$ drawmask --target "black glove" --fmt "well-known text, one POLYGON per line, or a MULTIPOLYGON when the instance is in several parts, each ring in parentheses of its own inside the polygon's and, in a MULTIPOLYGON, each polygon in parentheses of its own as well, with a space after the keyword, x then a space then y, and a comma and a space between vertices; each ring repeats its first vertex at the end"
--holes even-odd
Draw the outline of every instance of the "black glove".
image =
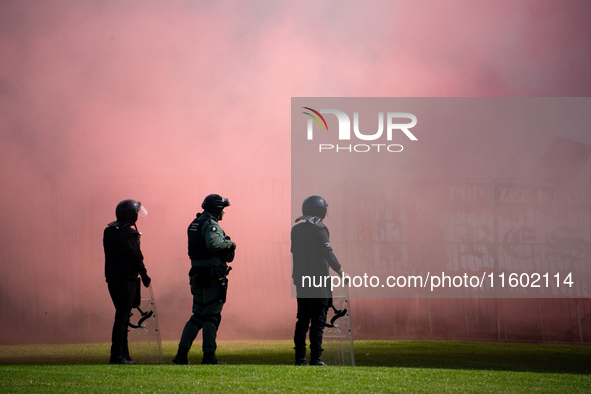
MULTIPOLYGON (((232 242, 232 244, 230 250, 234 250, 236 249, 236 245, 235 242, 232 242)), ((225 239, 227 240, 231 240, 230 236, 226 235, 225 234, 225 239)))
POLYGON ((146 274, 144 275, 142 275, 141 278, 143 284, 146 288, 150 286, 151 280, 151 278, 146 274))

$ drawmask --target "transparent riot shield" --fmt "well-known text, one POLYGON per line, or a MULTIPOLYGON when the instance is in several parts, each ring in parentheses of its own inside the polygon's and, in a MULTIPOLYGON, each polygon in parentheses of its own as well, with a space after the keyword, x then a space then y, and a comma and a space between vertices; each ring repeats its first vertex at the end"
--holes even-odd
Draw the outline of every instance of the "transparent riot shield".
POLYGON ((327 315, 327 325, 324 330, 322 359, 329 365, 355 366, 355 359, 353 333, 348 286, 336 288, 333 292, 333 307, 329 308, 327 315))
POLYGON ((128 329, 129 333, 128 338, 131 357, 139 364, 149 363, 158 364, 163 363, 163 358, 160 331, 158 321, 158 315, 152 285, 150 285, 148 289, 142 288, 141 301, 138 307, 133 307, 128 329))

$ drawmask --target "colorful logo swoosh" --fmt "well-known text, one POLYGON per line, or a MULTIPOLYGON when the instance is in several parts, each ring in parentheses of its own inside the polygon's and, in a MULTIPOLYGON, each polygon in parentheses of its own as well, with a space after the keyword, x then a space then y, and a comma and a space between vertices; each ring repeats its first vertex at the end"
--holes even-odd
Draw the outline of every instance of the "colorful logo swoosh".
MULTIPOLYGON (((326 122, 323 116, 317 111, 311 108, 307 107, 301 107, 308 110, 312 112, 322 119, 323 122, 326 127, 326 128, 328 132, 328 127, 326 122)), ((317 117, 307 112, 301 112, 311 117, 315 120, 316 120, 320 127, 323 129, 322 125, 317 117)))

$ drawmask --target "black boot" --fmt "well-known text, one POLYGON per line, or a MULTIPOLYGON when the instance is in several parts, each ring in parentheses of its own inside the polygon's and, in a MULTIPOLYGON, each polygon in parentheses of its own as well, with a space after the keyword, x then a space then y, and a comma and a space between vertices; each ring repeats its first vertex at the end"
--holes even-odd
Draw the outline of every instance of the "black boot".
POLYGON ((312 349, 311 352, 311 358, 310 365, 317 366, 327 366, 327 364, 322 361, 321 356, 323 349, 321 348, 319 349, 312 349))
POLYGON ((217 365, 226 365, 227 363, 222 362, 215 357, 215 352, 204 352, 203 358, 202 360, 202 364, 217 365))
POLYGON ((124 356, 111 356, 110 359, 110 364, 121 364, 126 365, 135 364, 135 362, 131 361, 131 362, 127 360, 124 356))
POLYGON ((129 348, 127 342, 124 344, 122 357, 126 359, 129 365, 135 365, 136 363, 135 361, 131 359, 129 352, 129 348))
POLYGON ((176 357, 171 361, 174 363, 178 365, 185 365, 189 364, 188 359, 188 355, 189 349, 185 348, 179 346, 176 357))
POLYGON ((303 349, 299 348, 294 348, 295 352, 295 365, 300 366, 304 366, 308 365, 308 363, 306 357, 306 348, 304 347, 303 349))
MULTIPOLYGON (((111 347, 110 355, 110 359, 109 363, 112 364, 125 364, 123 365, 135 364, 135 362, 131 362, 126 358, 124 354, 122 354, 121 346, 117 346, 113 345, 111 347)), ((127 349, 127 354, 128 352, 127 347, 123 350, 124 353, 127 349)))

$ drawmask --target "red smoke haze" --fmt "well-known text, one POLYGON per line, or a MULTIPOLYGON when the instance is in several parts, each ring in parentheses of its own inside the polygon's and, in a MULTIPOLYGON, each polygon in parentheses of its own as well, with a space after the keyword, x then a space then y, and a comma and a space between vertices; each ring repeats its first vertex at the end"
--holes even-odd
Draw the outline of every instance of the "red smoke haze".
POLYGON ((290 98, 300 96, 591 96, 591 3, 580 1, 446 1, 298 2, 104 1, 83 1, 3 1, 0 5, 0 212, 0 336, 3 341, 108 341, 113 312, 103 275, 102 229, 114 218, 114 208, 122 198, 142 200, 150 214, 138 222, 144 254, 161 312, 162 334, 167 339, 178 339, 190 312, 185 231, 205 195, 219 192, 233 203, 222 224, 238 245, 220 338, 290 338, 296 309, 289 290, 290 168, 290 98))

